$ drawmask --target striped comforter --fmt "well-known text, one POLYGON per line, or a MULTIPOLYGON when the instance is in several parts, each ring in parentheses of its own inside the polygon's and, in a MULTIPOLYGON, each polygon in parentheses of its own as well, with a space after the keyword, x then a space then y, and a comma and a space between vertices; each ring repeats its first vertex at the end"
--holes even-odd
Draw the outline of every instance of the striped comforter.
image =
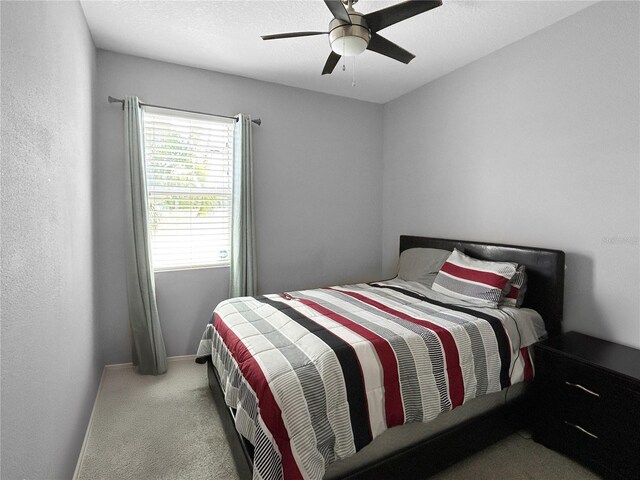
POLYGON ((354 454, 386 429, 411 422, 426 422, 478 396, 499 391, 512 383, 532 379, 533 371, 527 346, 538 340, 534 328, 503 309, 474 308, 445 303, 443 296, 408 282, 390 281, 231 299, 220 303, 204 333, 197 356, 201 363, 210 356, 220 376, 226 403, 236 409, 236 427, 255 447, 253 479, 321 479, 327 464, 354 454))

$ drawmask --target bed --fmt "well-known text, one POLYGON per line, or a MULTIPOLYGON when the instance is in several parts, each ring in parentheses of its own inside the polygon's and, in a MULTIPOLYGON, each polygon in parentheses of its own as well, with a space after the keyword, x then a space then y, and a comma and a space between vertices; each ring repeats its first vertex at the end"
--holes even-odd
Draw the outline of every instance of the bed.
POLYGON ((270 479, 281 478, 423 478, 511 433, 527 421, 529 408, 525 385, 533 378, 533 364, 528 347, 544 335, 555 336, 561 331, 564 273, 564 253, 557 250, 401 235, 400 252, 404 259, 417 249, 435 249, 471 257, 474 261, 513 262, 514 268, 526 267, 528 288, 521 308, 491 308, 448 297, 449 291, 399 278, 376 282, 226 300, 217 307, 200 344, 196 361, 208 364, 209 381, 216 403, 231 414, 222 418, 241 477, 270 479))

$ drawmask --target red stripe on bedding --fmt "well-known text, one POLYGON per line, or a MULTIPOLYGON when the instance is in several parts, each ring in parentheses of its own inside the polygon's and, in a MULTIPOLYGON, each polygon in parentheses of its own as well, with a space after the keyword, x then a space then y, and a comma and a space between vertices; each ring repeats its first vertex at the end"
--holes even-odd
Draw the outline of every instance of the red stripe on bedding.
POLYGON ((463 267, 447 262, 441 267, 441 271, 455 277, 495 287, 500 289, 504 289, 509 279, 497 274, 490 272, 486 272, 463 267))
POLYGON ((395 426, 404 424, 404 411, 400 388, 397 360, 393 349, 389 344, 387 340, 357 323, 310 300, 297 298, 298 301, 346 327, 366 339, 373 345, 375 349, 383 369, 383 383, 385 390, 385 416, 388 428, 395 426))
POLYGON ((529 383, 533 380, 534 374, 533 367, 528 347, 523 347, 519 350, 524 360, 524 382, 529 383))
POLYGON ((506 296, 506 298, 508 298, 516 300, 518 297, 519 292, 519 288, 517 287, 512 286, 509 292, 506 296))
POLYGON ((331 289, 350 296, 392 315, 430 329, 438 336, 443 347, 448 380, 449 394, 453 408, 463 404, 464 398, 464 383, 460 366, 459 354, 455 340, 450 332, 438 325, 426 320, 416 318, 387 306, 367 297, 355 292, 350 292, 329 287, 331 289))
POLYGON ((280 408, 257 361, 242 342, 228 326, 222 321, 218 315, 214 314, 214 327, 235 360, 244 378, 249 384, 255 393, 258 400, 260 415, 276 442, 282 458, 283 475, 285 479, 295 479, 302 478, 291 449, 288 433, 282 419, 280 408))

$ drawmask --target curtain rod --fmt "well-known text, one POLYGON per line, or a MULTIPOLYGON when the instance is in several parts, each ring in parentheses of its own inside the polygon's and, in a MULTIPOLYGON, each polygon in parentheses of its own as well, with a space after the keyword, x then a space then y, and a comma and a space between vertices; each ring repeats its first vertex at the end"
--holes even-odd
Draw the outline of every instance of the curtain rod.
MULTIPOLYGON (((208 113, 175 108, 167 107, 158 105, 154 105, 140 102, 140 106, 146 106, 160 108, 188 113, 207 115, 214 116, 231 119, 237 121, 237 117, 222 115, 208 113)), ((108 103, 121 103, 123 111, 124 109, 125 100, 121 99, 115 98, 111 96, 108 96, 108 103)), ((259 126, 261 125, 261 118, 251 119, 252 122, 259 126)))

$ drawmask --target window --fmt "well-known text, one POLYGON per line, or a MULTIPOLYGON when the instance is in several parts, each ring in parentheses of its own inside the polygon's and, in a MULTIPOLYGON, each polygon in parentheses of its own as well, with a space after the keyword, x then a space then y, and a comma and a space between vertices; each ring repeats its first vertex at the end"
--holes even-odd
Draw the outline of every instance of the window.
POLYGON ((148 218, 154 269, 161 270, 228 265, 230 252, 233 136, 234 120, 198 114, 185 113, 154 107, 144 107, 143 112, 143 124, 145 148, 146 176, 148 195, 148 218))

